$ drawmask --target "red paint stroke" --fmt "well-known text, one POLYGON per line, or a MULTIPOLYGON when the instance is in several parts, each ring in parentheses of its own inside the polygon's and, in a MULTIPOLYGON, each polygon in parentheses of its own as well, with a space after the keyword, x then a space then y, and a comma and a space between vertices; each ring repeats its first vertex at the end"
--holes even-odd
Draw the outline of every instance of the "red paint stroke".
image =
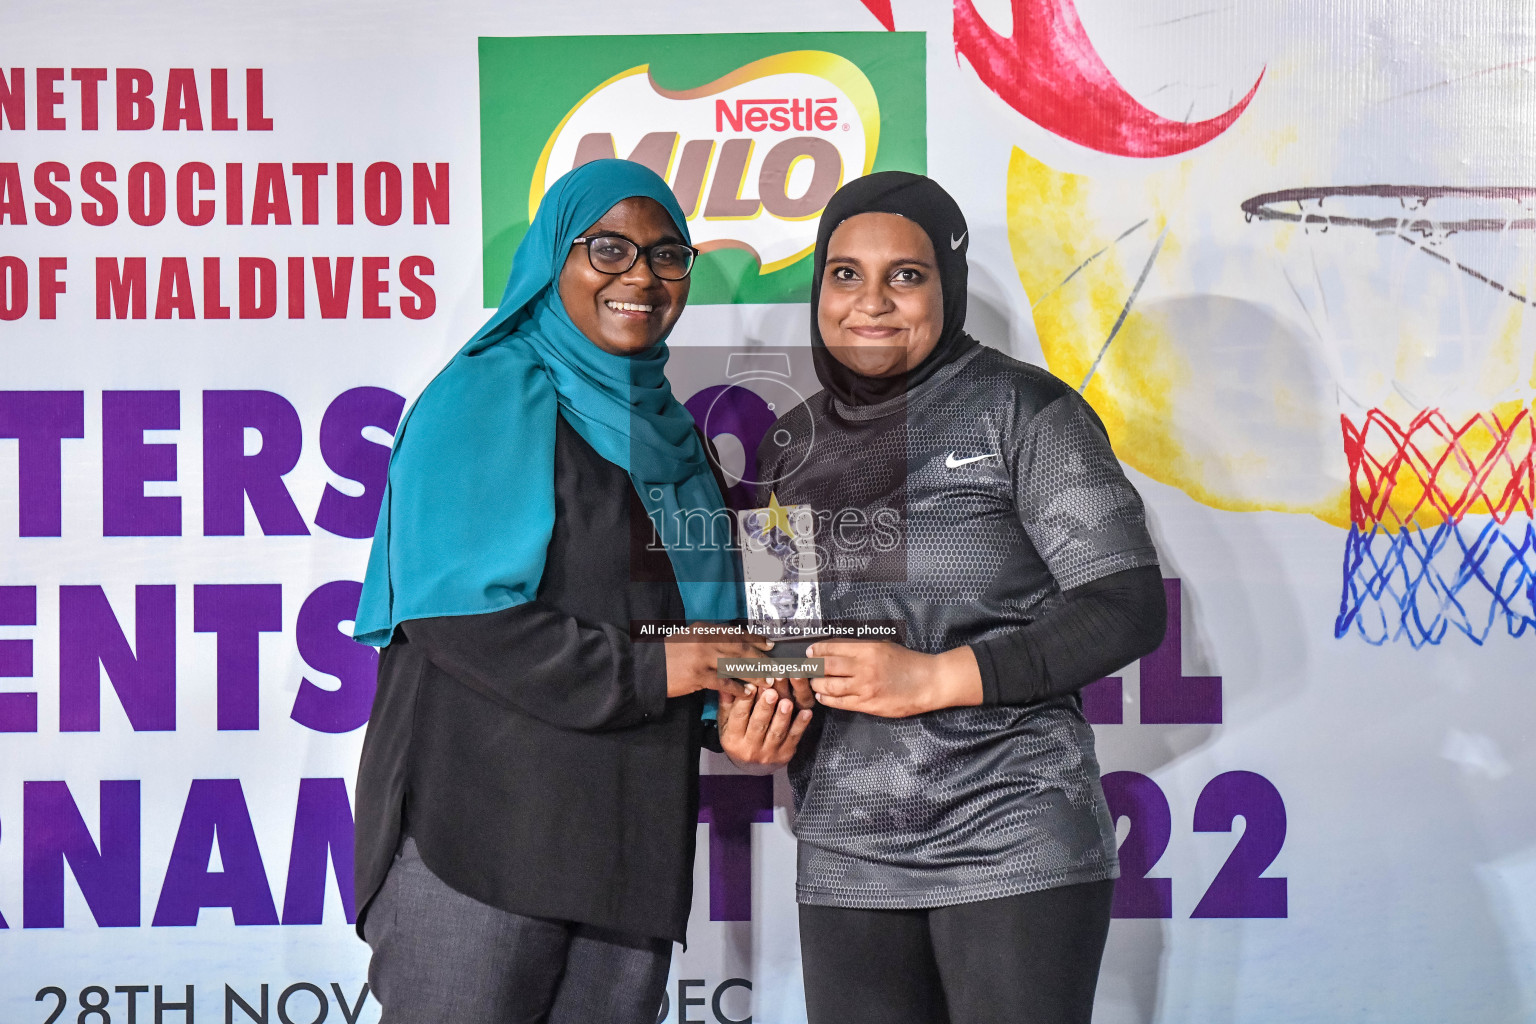
POLYGON ((879 21, 884 28, 889 31, 895 31, 894 19, 890 0, 861 0, 864 5, 879 21))
MULTIPOLYGON (((1047 130, 1080 145, 1110 154, 1142 158, 1170 156, 1199 147, 1223 132, 1240 116, 1257 91, 1263 73, 1240 102, 1226 112, 1205 121, 1189 123, 1167 119, 1141 105, 1123 89, 1095 51, 1071 0, 1012 0, 1014 36, 1002 37, 983 21, 970 0, 955 0, 954 35, 957 53, 965 55, 983 83, 1018 112, 1047 130)), ((865 0, 871 8, 878 0, 865 0)))
POLYGON ((1440 520, 1458 522, 1471 513, 1489 514, 1502 525, 1518 514, 1529 520, 1536 510, 1536 425, 1527 409, 1521 408, 1507 421, 1492 412, 1479 413, 1459 422, 1450 420, 1436 408, 1421 411, 1403 425, 1379 409, 1372 408, 1359 425, 1341 415, 1344 445, 1351 481, 1351 519, 1357 529, 1368 530, 1384 524, 1402 529, 1417 527, 1440 520), (1392 500, 1396 487, 1403 485, 1406 500, 1394 507, 1392 500))

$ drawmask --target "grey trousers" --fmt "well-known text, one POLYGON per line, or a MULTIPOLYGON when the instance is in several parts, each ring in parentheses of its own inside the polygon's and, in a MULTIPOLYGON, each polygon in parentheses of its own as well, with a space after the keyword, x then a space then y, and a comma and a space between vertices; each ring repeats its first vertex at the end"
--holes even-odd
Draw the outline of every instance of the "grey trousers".
POLYGON ((661 939, 628 935, 569 922, 534 918, 502 911, 457 892, 434 875, 421 860, 414 841, 407 837, 365 919, 365 936, 373 952, 368 980, 383 1009, 380 1024, 656 1024, 670 965, 671 943, 661 939))

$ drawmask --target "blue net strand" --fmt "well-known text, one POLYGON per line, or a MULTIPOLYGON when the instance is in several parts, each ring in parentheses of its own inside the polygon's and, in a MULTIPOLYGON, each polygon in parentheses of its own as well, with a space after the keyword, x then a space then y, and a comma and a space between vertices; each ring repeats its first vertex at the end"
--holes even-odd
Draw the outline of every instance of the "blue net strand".
POLYGON ((1340 609, 1335 624, 1336 638, 1353 632, 1375 646, 1405 640, 1415 648, 1441 643, 1456 632, 1481 645, 1501 627, 1514 638, 1536 630, 1536 524, 1525 518, 1505 524, 1481 517, 1431 527, 1390 532, 1377 526, 1367 531, 1352 525, 1346 541, 1340 609))

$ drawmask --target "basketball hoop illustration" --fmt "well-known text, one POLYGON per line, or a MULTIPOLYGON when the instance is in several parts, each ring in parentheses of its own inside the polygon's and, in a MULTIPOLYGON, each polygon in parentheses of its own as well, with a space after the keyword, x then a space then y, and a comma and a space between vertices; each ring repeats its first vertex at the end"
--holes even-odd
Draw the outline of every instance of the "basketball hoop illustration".
POLYGON ((1536 531, 1533 526, 1535 432, 1532 411, 1536 309, 1536 188, 1350 186, 1292 189, 1255 196, 1241 204, 1246 217, 1277 227, 1276 246, 1287 282, 1309 321, 1337 383, 1343 446, 1349 473, 1350 519, 1335 636, 1353 633, 1376 645, 1405 640, 1417 648, 1459 633, 1481 645, 1498 630, 1517 637, 1536 630, 1536 531))

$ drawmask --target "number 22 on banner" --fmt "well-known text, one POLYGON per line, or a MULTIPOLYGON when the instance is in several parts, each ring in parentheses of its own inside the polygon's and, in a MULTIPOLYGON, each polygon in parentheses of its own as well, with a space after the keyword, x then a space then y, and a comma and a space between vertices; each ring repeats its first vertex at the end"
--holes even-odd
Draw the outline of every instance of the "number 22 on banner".
MULTIPOLYGON (((1205 786, 1196 803, 1192 824, 1196 832, 1230 832, 1238 816, 1245 820, 1244 832, 1191 914, 1195 918, 1282 918, 1288 915, 1286 877, 1261 877, 1281 850, 1286 834, 1286 807, 1277 789, 1265 777, 1249 771, 1231 771, 1218 776, 1205 786)), ((1129 817, 1131 826, 1118 850, 1122 874, 1114 887, 1113 918, 1172 918, 1172 879, 1146 877, 1167 849, 1172 833, 1172 816, 1166 796, 1153 779, 1133 771, 1117 771, 1104 775, 1102 782, 1112 820, 1129 817)))

